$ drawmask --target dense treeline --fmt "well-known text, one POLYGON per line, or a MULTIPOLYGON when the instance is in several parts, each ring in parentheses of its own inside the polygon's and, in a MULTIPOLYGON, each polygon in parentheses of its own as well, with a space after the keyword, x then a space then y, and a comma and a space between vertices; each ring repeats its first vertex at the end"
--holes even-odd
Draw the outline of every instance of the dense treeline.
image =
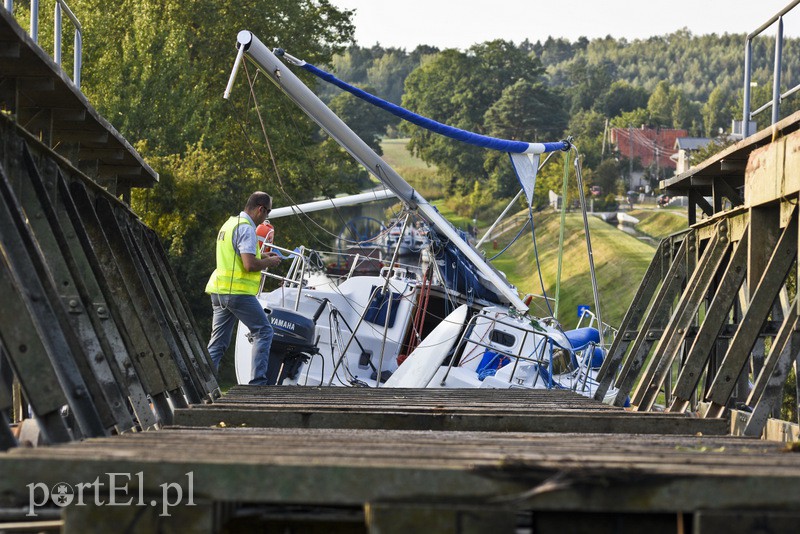
MULTIPOLYGON (((516 43, 499 40, 475 45, 465 51, 436 49, 420 46, 410 54, 394 49, 352 47, 334 58, 332 66, 339 77, 395 102, 405 73, 400 102, 410 109, 450 125, 494 136, 531 141, 549 141, 572 135, 583 154, 587 177, 611 193, 622 188, 629 163, 609 150, 607 128, 648 126, 686 129, 691 136, 717 137, 730 132, 732 119, 740 119, 742 106, 743 54, 744 35, 694 35, 683 29, 672 34, 631 41, 611 38, 569 40, 549 38, 545 41, 516 43)), ((443 173, 453 194, 488 199, 510 196, 516 189, 507 160, 500 156, 449 141, 409 125, 399 125, 390 118, 372 115, 369 140, 399 133, 410 137, 409 149, 443 173)), ((775 39, 766 37, 753 41, 753 109, 771 99, 772 67, 775 39)), ((784 44, 782 86, 784 91, 800 82, 800 41, 788 38, 784 44)), ((561 170, 544 174, 537 189, 541 198, 561 180, 561 170)), ((326 96, 334 100, 351 97, 326 88, 326 96)), ((758 116, 759 127, 765 127, 769 112, 758 116)), ((644 169, 655 185, 657 169, 644 169)), ((793 109, 791 101, 784 105, 783 115, 793 109)), ((358 126, 357 115, 346 117, 358 126)))

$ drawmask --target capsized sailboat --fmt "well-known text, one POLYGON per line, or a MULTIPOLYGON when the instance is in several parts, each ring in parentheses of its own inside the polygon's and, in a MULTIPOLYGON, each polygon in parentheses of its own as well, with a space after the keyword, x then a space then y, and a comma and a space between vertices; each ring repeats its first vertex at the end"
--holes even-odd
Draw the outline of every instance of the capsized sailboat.
MULTIPOLYGON (((454 228, 437 210, 364 142, 309 89, 279 58, 309 71, 409 121, 444 135, 487 148, 508 152, 530 207, 540 154, 574 149, 570 142, 534 143, 497 139, 457 129, 420 116, 354 88, 319 69, 278 50, 273 53, 253 34, 245 30, 238 34, 238 52, 225 95, 229 95, 242 59, 251 60, 271 81, 403 203, 406 215, 397 222, 400 237, 405 234, 412 214, 423 221, 427 234, 418 265, 406 266, 398 262, 402 239, 396 242, 391 260, 378 275, 347 277, 337 283, 328 277, 312 251, 277 249, 291 258, 291 265, 279 288, 258 295, 270 315, 275 332, 270 360, 270 377, 279 384, 378 387, 417 387, 566 388, 591 396, 596 388, 595 375, 604 355, 603 328, 586 328, 565 332, 553 318, 535 318, 528 313, 530 303, 470 244, 465 233, 454 228)), ((236 344, 237 379, 246 384, 251 377, 250 347, 246 328, 239 328, 236 344)), ((617 392, 610 390, 606 398, 613 399, 617 392)))

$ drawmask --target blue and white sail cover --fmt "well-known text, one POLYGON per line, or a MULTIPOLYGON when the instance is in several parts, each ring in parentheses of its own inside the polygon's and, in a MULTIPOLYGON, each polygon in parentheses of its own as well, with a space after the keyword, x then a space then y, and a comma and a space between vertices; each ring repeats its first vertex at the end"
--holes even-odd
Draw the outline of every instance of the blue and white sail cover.
POLYGON ((533 201, 534 191, 539 164, 539 154, 527 153, 509 153, 514 170, 518 180, 525 194, 528 201, 528 206, 533 206, 533 201))
POLYGON ((311 64, 293 57, 279 49, 278 55, 285 55, 288 60, 328 82, 376 106, 418 126, 456 140, 477 146, 509 153, 517 178, 526 195, 529 205, 533 203, 534 189, 539 162, 539 154, 560 150, 567 150, 571 147, 568 141, 541 143, 531 143, 515 140, 500 139, 468 131, 450 126, 420 115, 369 93, 337 78, 333 75, 311 64))

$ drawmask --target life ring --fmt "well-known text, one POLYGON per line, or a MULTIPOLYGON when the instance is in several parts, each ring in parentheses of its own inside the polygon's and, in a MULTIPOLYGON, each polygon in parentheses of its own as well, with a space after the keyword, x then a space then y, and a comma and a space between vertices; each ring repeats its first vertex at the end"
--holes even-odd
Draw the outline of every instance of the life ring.
POLYGON ((271 251, 270 245, 274 243, 274 228, 267 219, 257 227, 256 231, 259 249, 262 254, 271 251))

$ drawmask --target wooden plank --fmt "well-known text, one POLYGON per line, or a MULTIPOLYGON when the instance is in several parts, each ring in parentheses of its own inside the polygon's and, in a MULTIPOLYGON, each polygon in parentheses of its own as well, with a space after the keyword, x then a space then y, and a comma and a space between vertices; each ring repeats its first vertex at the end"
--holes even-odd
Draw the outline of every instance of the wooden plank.
POLYGON ((63 177, 54 165, 45 165, 44 176, 51 200, 55 210, 55 218, 63 229, 61 245, 70 249, 73 258, 76 279, 80 279, 85 288, 85 300, 91 304, 87 308, 89 317, 98 333, 103 352, 116 362, 120 383, 125 387, 127 396, 141 429, 154 428, 158 423, 146 395, 154 391, 148 388, 146 375, 142 371, 138 359, 132 357, 110 312, 110 307, 106 298, 108 291, 103 289, 107 284, 95 257, 63 177))
POLYGON ((196 389, 211 401, 211 392, 218 389, 216 379, 207 359, 207 352, 200 352, 198 345, 192 343, 193 337, 189 331, 191 326, 183 310, 181 301, 174 298, 175 289, 171 287, 169 278, 164 276, 164 269, 169 269, 168 265, 157 265, 142 233, 144 226, 139 220, 132 220, 118 213, 119 224, 127 230, 128 243, 142 267, 141 272, 146 275, 159 308, 164 316, 165 322, 177 344, 180 356, 196 389))
MULTIPOLYGON (((138 258, 125 228, 121 226, 116 214, 117 209, 107 198, 97 198, 94 206, 99 223, 117 261, 129 290, 135 309, 146 329, 149 339, 159 346, 158 353, 163 355, 160 363, 163 371, 168 369, 170 374, 176 373, 180 380, 181 389, 190 402, 201 402, 202 396, 196 386, 182 357, 178 342, 171 330, 163 310, 159 308, 159 302, 155 295, 155 289, 149 282, 149 277, 145 267, 138 258)), ((185 405, 186 401, 176 392, 171 398, 177 407, 185 405)))
MULTIPOLYGON (((55 282, 54 287, 67 311, 68 325, 72 330, 81 350, 74 350, 73 354, 84 377, 90 373, 105 401, 103 406, 100 399, 95 399, 99 412, 106 408, 109 414, 105 419, 106 427, 114 426, 119 431, 127 431, 134 427, 127 400, 132 395, 124 378, 124 370, 118 367, 104 339, 103 331, 98 328, 100 320, 95 315, 89 292, 80 274, 74 252, 66 243, 66 236, 45 188, 44 182, 29 150, 23 145, 22 155, 23 165, 17 172, 20 177, 17 194, 37 242, 47 260, 47 264, 55 282)), ((143 397, 138 403, 147 404, 143 397)))
MULTIPOLYGON (((230 501, 356 505, 387 500, 413 502, 440 501, 510 503, 515 509, 542 510, 667 512, 674 511, 745 509, 797 510, 800 506, 800 494, 794 490, 800 480, 800 455, 786 453, 781 446, 747 438, 646 435, 548 434, 472 432, 445 432, 226 428, 222 429, 176 429, 124 435, 47 448, 16 450, 0 455, 0 490, 7 502, 26 501, 31 480, 45 484, 89 482, 110 472, 141 474, 141 483, 146 494, 160 494, 162 483, 178 483, 188 491, 187 472, 192 472, 194 495, 210 501, 230 501)), ((136 496, 140 479, 133 475, 128 490, 136 496)), ((108 491, 108 483, 100 489, 102 495, 108 491)))
POLYGON ((189 306, 183 295, 174 272, 165 255, 161 255, 162 250, 159 239, 153 230, 147 227, 140 221, 134 221, 133 226, 134 230, 140 232, 139 240, 143 253, 149 260, 165 291, 165 298, 170 302, 175 314, 179 329, 186 338, 204 381, 207 392, 212 399, 220 396, 219 386, 210 356, 207 350, 205 341, 201 338, 189 306))
POLYGON ((233 407, 243 404, 271 406, 278 404, 313 405, 329 406, 333 404, 349 406, 380 406, 401 407, 405 406, 494 407, 505 409, 536 409, 548 407, 566 409, 621 411, 621 409, 583 396, 570 390, 469 388, 465 389, 453 388, 353 388, 331 387, 273 387, 238 385, 231 387, 224 396, 215 402, 215 406, 228 406, 233 407))
POLYGON ((75 203, 88 236, 114 293, 112 301, 124 318, 122 323, 134 337, 134 341, 137 345, 136 353, 143 357, 152 357, 160 372, 162 386, 157 391, 173 391, 180 387, 180 379, 173 363, 164 357, 170 352, 161 336, 154 334, 160 331, 157 324, 146 320, 147 316, 140 313, 140 309, 147 309, 148 304, 143 301, 144 295, 134 283, 134 279, 138 279, 130 258, 124 254, 109 241, 95 210, 94 202, 84 184, 79 182, 70 182, 68 190, 75 203))
POLYGON ((64 176, 59 173, 57 178, 58 194, 63 200, 62 205, 68 217, 73 223, 73 228, 85 251, 93 272, 108 305, 107 309, 129 353, 134 356, 132 361, 147 393, 154 396, 158 396, 164 393, 172 383, 166 383, 159 369, 156 356, 139 318, 132 306, 129 294, 112 252, 96 220, 88 192, 81 184, 69 185, 64 176))
POLYGON ((753 410, 751 417, 743 433, 748 436, 760 436, 771 413, 782 404, 784 387, 794 360, 800 355, 800 336, 797 309, 794 305, 779 333, 773 342, 769 357, 757 379, 747 403, 753 410))
MULTIPOLYGON (((3 342, 14 365, 16 375, 25 387, 26 396, 30 399, 39 387, 39 374, 46 383, 47 407, 51 407, 55 393, 50 387, 62 389, 84 436, 105 435, 106 427, 97 407, 103 407, 102 398, 90 373, 82 373, 78 365, 81 360, 74 357, 73 352, 81 350, 67 326, 66 313, 60 303, 44 258, 25 220, 25 215, 18 205, 4 168, 0 167, 0 225, 4 230, 0 234, 3 250, 0 261, 0 271, 10 304, 2 307, 5 314, 15 310, 16 316, 2 322, 3 342), (38 357, 33 365, 34 356, 28 354, 29 346, 38 357), (57 386, 52 381, 51 371, 55 373, 57 386), (5 338, 7 332, 12 334, 10 339, 5 338), (45 357, 51 364, 45 363, 45 357)), ((56 427, 53 431, 60 434, 61 429, 56 427)), ((44 413, 55 413, 49 409, 45 409, 44 413)))
POLYGON ((628 412, 611 413, 597 412, 586 414, 571 412, 534 412, 525 414, 493 412, 458 412, 439 409, 432 410, 386 409, 344 411, 333 409, 281 409, 260 407, 256 409, 193 406, 175 411, 175 424, 189 426, 233 426, 291 428, 338 428, 453 431, 533 432, 629 433, 642 434, 686 434, 725 435, 728 431, 728 421, 685 417, 674 417, 655 413, 639 414, 628 412))

